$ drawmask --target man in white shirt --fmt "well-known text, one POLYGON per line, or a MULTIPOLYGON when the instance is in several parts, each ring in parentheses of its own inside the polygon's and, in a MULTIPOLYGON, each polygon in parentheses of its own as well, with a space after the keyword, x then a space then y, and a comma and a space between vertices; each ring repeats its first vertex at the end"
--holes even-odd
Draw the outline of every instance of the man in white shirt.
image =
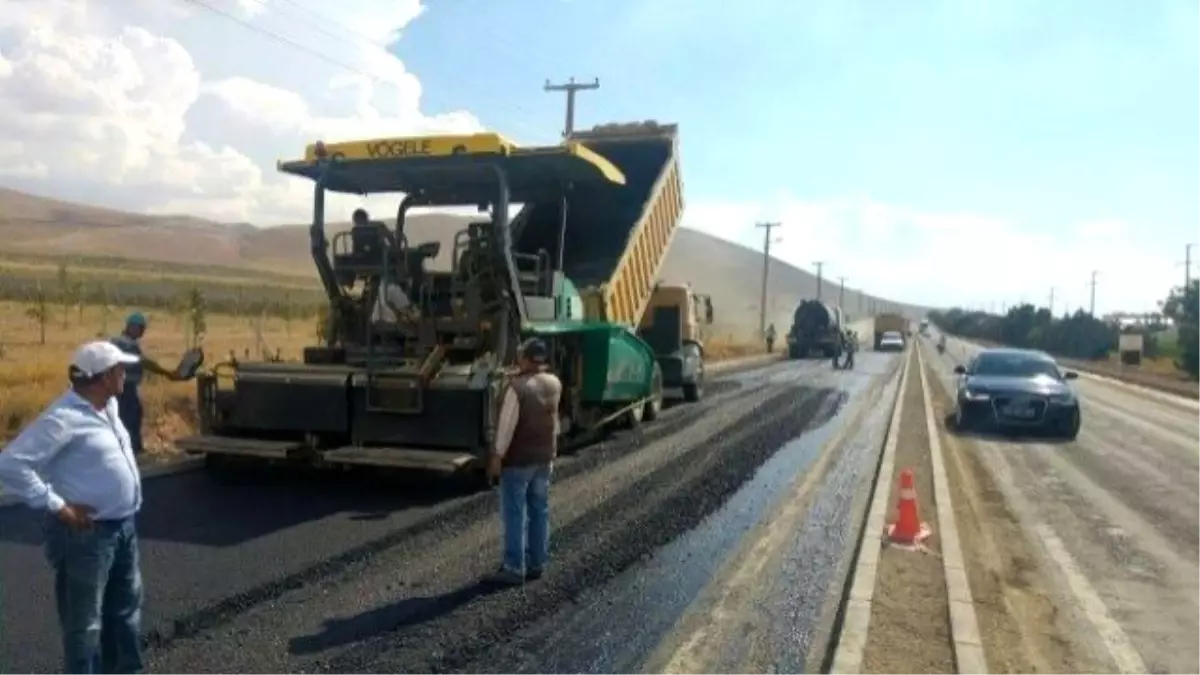
POLYGON ((140 672, 143 668, 139 640, 142 587, 134 516, 143 504, 140 476, 128 431, 120 420, 116 397, 123 391, 126 365, 136 364, 139 359, 107 341, 93 341, 78 348, 67 371, 72 386, 0 452, 0 487, 22 499, 27 506, 46 513, 45 544, 47 557, 54 571, 57 612, 62 633, 65 673, 140 672))
POLYGON ((412 310, 412 305, 407 295, 399 285, 390 281, 382 281, 372 313, 371 318, 373 323, 395 324, 400 314, 409 314, 412 310))

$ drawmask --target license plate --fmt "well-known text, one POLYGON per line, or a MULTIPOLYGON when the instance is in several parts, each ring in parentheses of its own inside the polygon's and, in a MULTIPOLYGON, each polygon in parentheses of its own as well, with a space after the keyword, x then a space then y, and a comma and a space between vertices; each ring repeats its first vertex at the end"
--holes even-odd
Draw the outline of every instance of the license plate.
POLYGON ((1014 404, 1006 407, 1004 412, 1007 416, 1022 419, 1030 419, 1036 416, 1036 410, 1031 406, 1027 404, 1014 404))

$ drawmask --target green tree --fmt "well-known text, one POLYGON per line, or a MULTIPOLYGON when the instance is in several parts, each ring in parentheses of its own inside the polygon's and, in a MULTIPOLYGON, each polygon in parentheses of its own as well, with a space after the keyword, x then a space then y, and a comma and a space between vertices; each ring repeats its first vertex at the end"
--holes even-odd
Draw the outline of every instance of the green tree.
POLYGON ((185 334, 186 348, 192 349, 200 346, 207 329, 206 319, 207 315, 207 307, 204 295, 199 286, 193 286, 188 295, 187 308, 187 330, 185 334))
POLYGON ((74 298, 73 294, 74 288, 71 281, 67 264, 59 262, 56 275, 58 284, 59 299, 62 306, 62 329, 68 328, 68 314, 71 307, 74 303, 74 298))
POLYGON ((1179 355, 1176 361, 1176 366, 1195 380, 1200 376, 1200 320, 1200 280, 1194 280, 1186 287, 1176 287, 1163 303, 1163 314, 1175 322, 1178 332, 1178 347, 1179 355))

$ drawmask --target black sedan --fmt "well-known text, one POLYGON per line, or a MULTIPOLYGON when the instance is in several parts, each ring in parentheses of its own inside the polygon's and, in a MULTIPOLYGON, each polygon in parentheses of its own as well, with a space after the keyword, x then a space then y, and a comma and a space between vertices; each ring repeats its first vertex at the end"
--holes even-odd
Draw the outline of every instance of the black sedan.
POLYGON ((1078 398, 1066 381, 1078 378, 1077 373, 1061 370, 1051 356, 1041 351, 1006 348, 995 348, 979 351, 966 366, 959 365, 953 370, 959 377, 954 425, 962 431, 985 425, 999 429, 1037 431, 1072 440, 1076 438, 1082 425, 1078 398))

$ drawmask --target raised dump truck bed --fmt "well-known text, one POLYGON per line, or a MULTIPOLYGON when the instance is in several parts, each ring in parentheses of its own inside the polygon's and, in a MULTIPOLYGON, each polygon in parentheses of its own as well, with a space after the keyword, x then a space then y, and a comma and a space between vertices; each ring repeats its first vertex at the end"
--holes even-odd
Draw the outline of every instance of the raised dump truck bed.
POLYGON ((616 166, 624 176, 624 184, 595 182, 573 186, 564 200, 527 204, 514 222, 514 239, 517 250, 553 250, 562 255, 562 270, 580 290, 587 318, 637 327, 650 301, 658 274, 682 216, 684 204, 678 161, 677 125, 660 125, 651 122, 626 125, 605 125, 571 135, 567 141, 581 143, 616 166), (558 242, 565 204, 566 225, 558 242))

